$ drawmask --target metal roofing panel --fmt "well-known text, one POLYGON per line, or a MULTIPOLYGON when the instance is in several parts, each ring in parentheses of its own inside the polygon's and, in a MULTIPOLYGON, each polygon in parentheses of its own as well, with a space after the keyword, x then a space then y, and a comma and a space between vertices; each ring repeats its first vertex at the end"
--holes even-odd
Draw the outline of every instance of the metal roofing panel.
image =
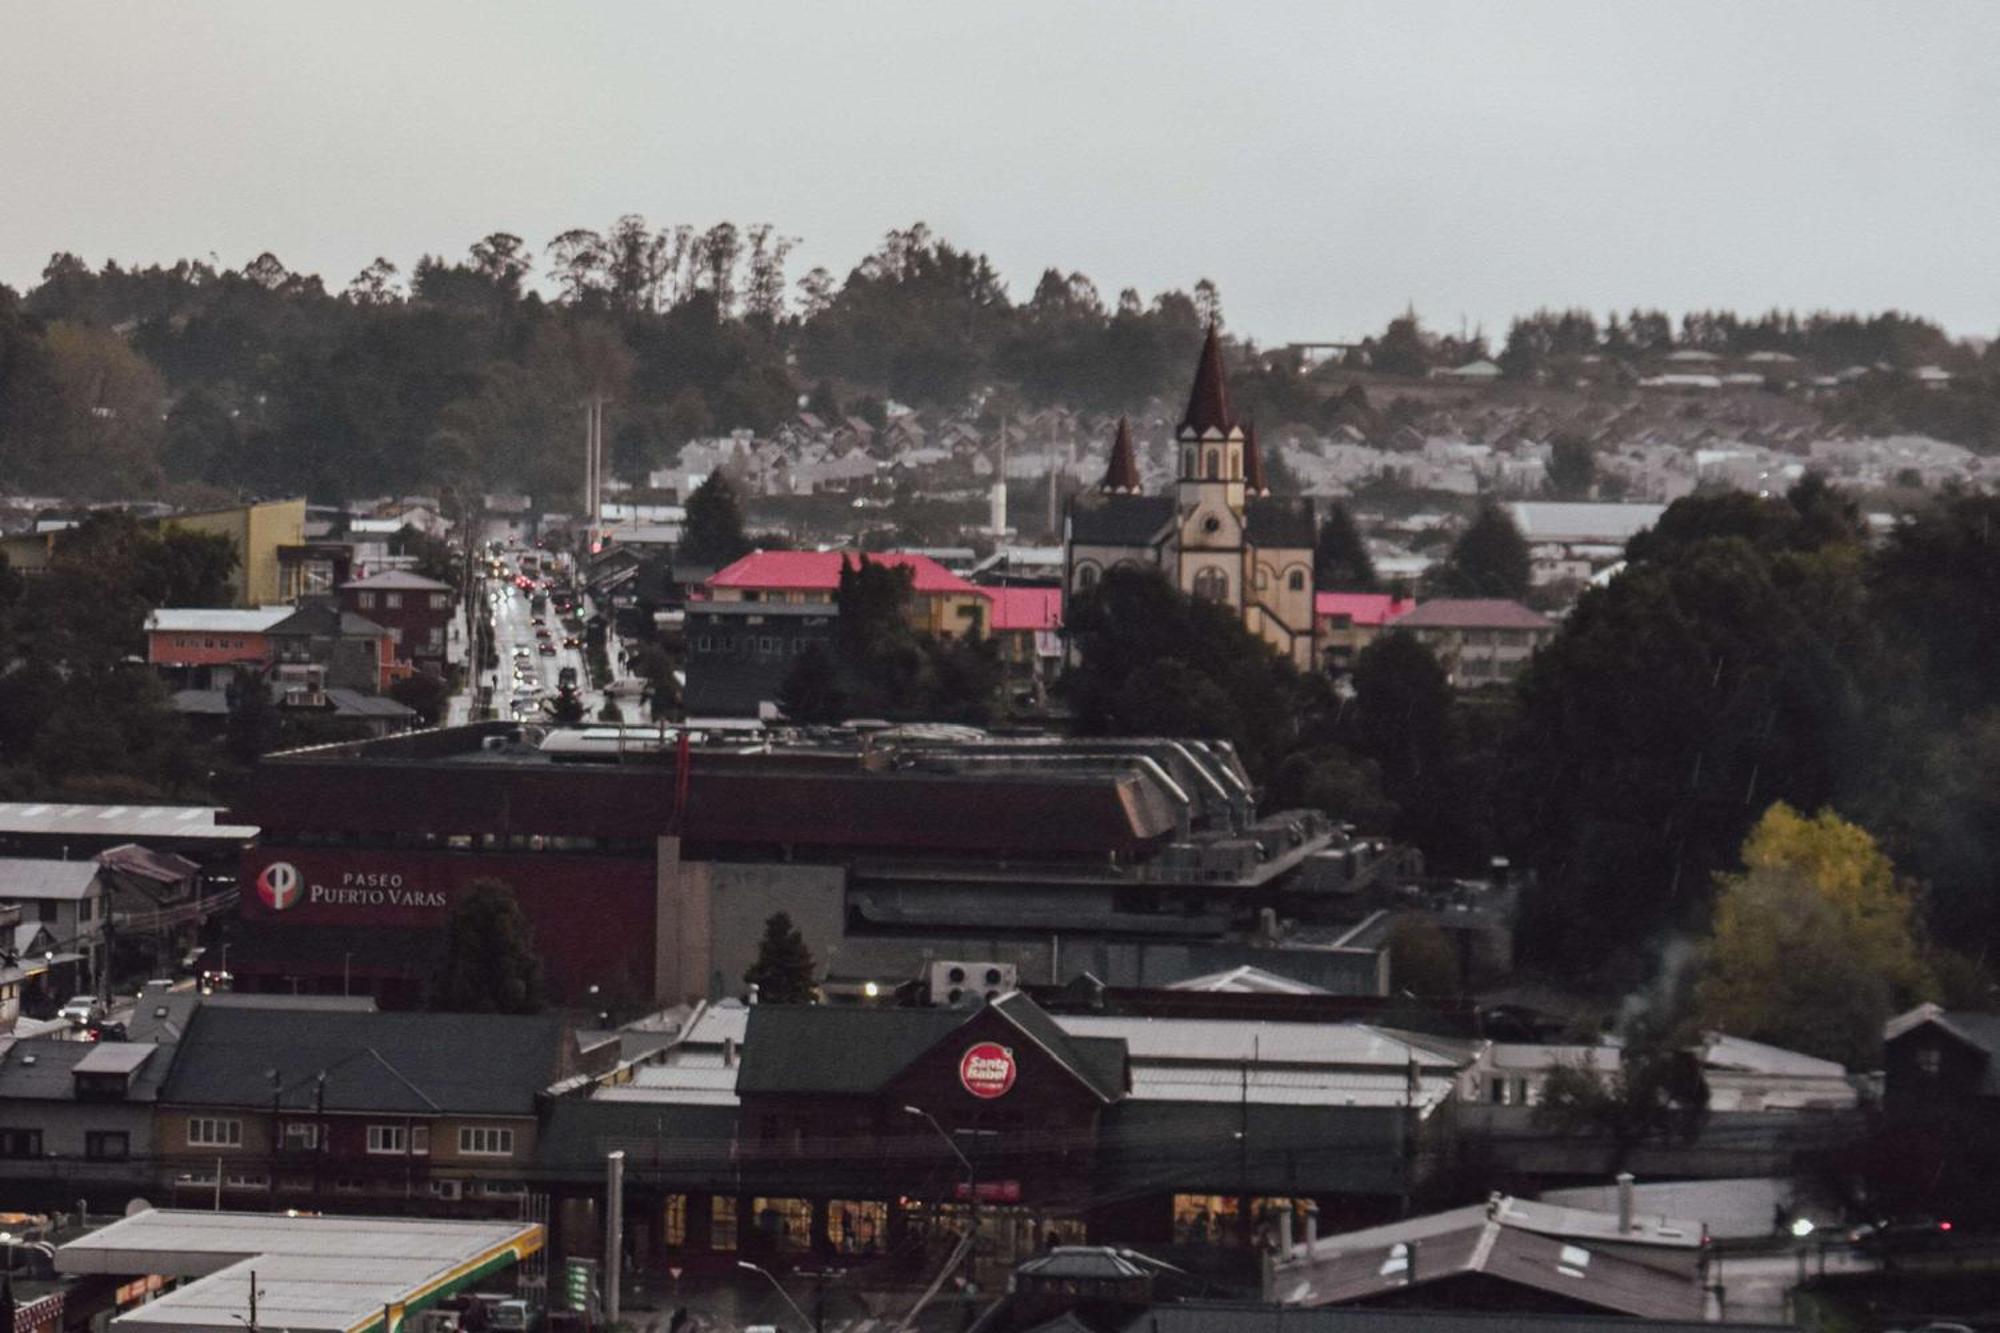
POLYGON ((92 860, 0 859, 0 899, 26 898, 31 899, 78 900, 85 897, 101 868, 92 860))
POLYGON ((108 1042, 95 1045, 73 1068, 79 1073, 129 1074, 143 1066, 156 1048, 151 1044, 124 1042, 108 1042))
POLYGON ((1404 1070, 1414 1058, 1424 1068, 1455 1068, 1451 1061, 1364 1025, 1165 1018, 1116 1015, 1056 1015, 1056 1021, 1072 1035, 1125 1039, 1133 1061, 1200 1061, 1231 1060, 1256 1063, 1375 1067, 1404 1070))
POLYGON ((0 834, 80 834, 115 836, 138 840, 148 837, 205 838, 221 841, 248 841, 260 831, 253 825, 223 825, 216 822, 218 807, 131 805, 110 806, 51 803, 0 803, 0 834))

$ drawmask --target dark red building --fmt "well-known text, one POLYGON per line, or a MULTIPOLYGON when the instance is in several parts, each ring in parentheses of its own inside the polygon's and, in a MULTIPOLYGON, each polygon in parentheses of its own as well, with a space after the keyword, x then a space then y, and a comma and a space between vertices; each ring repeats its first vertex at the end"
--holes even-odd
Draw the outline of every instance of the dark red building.
POLYGON ((443 677, 447 659, 448 628, 452 618, 452 589, 448 584, 403 570, 387 570, 339 585, 340 606, 389 630, 394 637, 397 656, 423 672, 443 677))

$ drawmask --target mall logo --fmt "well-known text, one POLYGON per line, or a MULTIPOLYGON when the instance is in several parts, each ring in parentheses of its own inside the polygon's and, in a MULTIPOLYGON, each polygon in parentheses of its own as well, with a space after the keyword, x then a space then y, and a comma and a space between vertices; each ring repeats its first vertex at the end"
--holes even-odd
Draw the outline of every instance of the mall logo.
POLYGON ((257 894, 266 907, 274 911, 285 911, 296 905, 301 898, 302 876, 296 867, 289 862, 272 862, 260 872, 255 881, 257 894))

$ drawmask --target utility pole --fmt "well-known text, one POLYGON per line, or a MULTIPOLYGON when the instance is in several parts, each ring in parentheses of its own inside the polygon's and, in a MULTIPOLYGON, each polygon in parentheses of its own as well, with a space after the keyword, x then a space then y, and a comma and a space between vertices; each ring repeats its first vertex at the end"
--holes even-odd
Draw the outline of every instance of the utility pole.
POLYGON ((622 1275, 622 1201, 625 1152, 619 1149, 608 1154, 606 1160, 605 1255, 603 1270, 605 1275, 604 1292, 605 1317, 607 1325, 614 1324, 620 1319, 620 1294, 622 1275))

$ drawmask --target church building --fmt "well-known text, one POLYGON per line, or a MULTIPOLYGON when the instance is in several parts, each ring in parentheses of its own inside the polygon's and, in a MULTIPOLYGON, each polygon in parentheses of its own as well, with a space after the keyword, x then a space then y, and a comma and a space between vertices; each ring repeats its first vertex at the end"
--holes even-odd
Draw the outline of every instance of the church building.
POLYGON ((1071 595, 1090 589, 1111 568, 1126 565, 1159 567, 1182 592, 1233 607, 1248 627, 1305 671, 1314 667, 1313 576, 1316 518, 1310 498, 1271 496, 1252 426, 1239 421, 1231 410, 1218 335, 1211 326, 1204 345, 1186 410, 1177 428, 1178 476, 1169 495, 1143 495, 1129 424, 1121 418, 1104 481, 1072 500, 1065 529, 1065 587, 1071 595))

